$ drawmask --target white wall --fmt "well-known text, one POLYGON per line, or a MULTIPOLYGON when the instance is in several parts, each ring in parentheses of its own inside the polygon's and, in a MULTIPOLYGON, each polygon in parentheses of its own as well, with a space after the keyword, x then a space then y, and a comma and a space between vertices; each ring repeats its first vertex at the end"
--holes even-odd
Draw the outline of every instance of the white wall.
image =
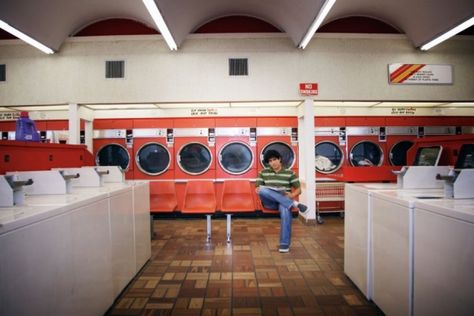
POLYGON ((171 52, 159 36, 138 36, 75 38, 67 40, 58 54, 46 55, 18 41, 0 41, 0 64, 7 64, 7 82, 0 83, 0 105, 66 104, 73 103, 141 103, 145 102, 287 100, 302 99, 298 94, 298 82, 319 82, 319 100, 421 100, 474 101, 474 41, 468 37, 458 37, 440 45, 427 52, 419 52, 403 35, 365 36, 325 34, 316 37, 304 51, 296 49, 287 37, 280 35, 262 35, 245 38, 227 35, 213 36, 192 35, 177 52, 171 52), (388 84, 387 65, 396 62, 406 63, 450 64, 454 65, 454 84, 445 86, 397 86, 388 84), (228 61, 230 57, 249 57, 249 77, 228 77, 228 61), (126 79, 105 79, 105 60, 124 59, 126 64, 126 79))

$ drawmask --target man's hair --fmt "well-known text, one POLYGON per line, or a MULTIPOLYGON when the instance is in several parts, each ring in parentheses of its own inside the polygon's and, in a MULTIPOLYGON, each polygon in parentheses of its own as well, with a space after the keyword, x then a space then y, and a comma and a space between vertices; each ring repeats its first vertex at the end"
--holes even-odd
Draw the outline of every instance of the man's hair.
POLYGON ((264 162, 267 163, 268 163, 271 158, 281 159, 282 158, 281 155, 278 151, 269 149, 271 150, 266 151, 264 155, 264 162))

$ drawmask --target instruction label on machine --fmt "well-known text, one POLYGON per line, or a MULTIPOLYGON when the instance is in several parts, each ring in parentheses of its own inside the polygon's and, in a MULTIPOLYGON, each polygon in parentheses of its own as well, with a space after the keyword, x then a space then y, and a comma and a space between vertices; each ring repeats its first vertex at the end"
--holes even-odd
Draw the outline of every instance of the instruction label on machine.
POLYGON ((440 65, 418 64, 406 64, 396 63, 388 65, 389 79, 389 84, 435 84, 433 85, 442 84, 453 84, 453 69, 452 65, 440 65))

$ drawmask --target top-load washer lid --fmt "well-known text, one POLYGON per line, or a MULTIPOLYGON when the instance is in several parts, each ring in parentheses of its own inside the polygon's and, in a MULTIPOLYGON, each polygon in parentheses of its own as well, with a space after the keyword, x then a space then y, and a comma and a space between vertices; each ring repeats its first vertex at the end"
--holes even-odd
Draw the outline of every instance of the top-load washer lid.
POLYGON ((334 172, 339 169, 342 165, 343 161, 343 153, 341 149, 335 143, 328 141, 323 141, 315 144, 315 168, 317 172, 329 174, 334 172))
POLYGON ((389 160, 392 166, 407 166, 407 151, 412 147, 414 143, 411 141, 404 140, 406 141, 401 141, 393 145, 389 153, 389 160))
POLYGON ((269 150, 275 150, 280 153, 280 154, 282 158, 282 163, 285 168, 289 168, 293 167, 295 160, 295 154, 293 150, 290 145, 287 144, 282 142, 274 142, 267 144, 263 149, 260 156, 261 162, 261 163, 264 167, 268 168, 269 166, 268 164, 264 162, 264 157, 265 153, 269 150))
POLYGON ((416 166, 437 166, 442 152, 442 146, 432 146, 428 147, 422 147, 418 148, 416 153, 415 160, 413 165, 416 166))
POLYGON ((212 160, 212 156, 210 150, 204 145, 200 143, 188 143, 181 148, 178 154, 178 159, 177 159, 179 167, 186 173, 193 175, 197 175, 201 174, 205 172, 210 168, 212 160))
POLYGON ((351 165, 356 167, 365 166, 380 166, 383 161, 383 153, 381 148, 376 144, 370 141, 361 141, 353 146, 350 152, 350 161, 351 165))
POLYGON ((474 144, 463 144, 460 149, 458 157, 455 165, 455 169, 459 169, 474 168, 474 144))
POLYGON ((136 163, 139 169, 146 174, 151 175, 158 175, 163 173, 168 170, 171 160, 170 153, 166 147, 158 143, 151 142, 143 145, 138 151, 136 155, 136 163))
POLYGON ((228 173, 236 175, 245 173, 247 171, 252 167, 254 158, 252 151, 249 146, 243 143, 239 142, 232 142, 224 145, 220 151, 219 156, 219 163, 223 170, 228 173))
POLYGON ((98 150, 96 156, 96 164, 100 166, 120 166, 123 170, 127 170, 129 166, 130 160, 130 156, 127 150, 120 144, 113 143, 105 145, 98 150))

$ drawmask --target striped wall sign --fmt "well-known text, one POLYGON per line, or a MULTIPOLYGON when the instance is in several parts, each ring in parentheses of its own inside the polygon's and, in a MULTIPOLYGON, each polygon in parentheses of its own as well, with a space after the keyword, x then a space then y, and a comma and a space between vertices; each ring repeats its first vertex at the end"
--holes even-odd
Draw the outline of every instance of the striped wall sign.
POLYGON ((396 63, 388 65, 389 83, 392 84, 453 84, 453 69, 452 65, 440 65, 418 64, 407 64, 396 63))

